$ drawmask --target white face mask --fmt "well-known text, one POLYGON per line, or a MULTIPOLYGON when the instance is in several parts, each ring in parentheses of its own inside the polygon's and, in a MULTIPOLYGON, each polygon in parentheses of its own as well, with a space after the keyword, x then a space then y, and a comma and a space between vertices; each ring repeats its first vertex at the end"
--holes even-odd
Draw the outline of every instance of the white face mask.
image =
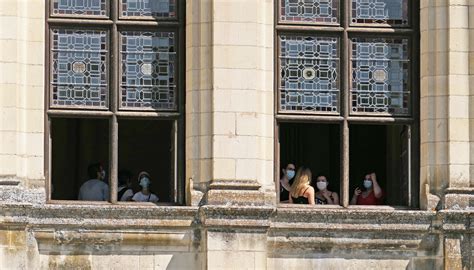
POLYGON ((105 169, 104 171, 103 169, 100 174, 100 176, 102 180, 105 179, 106 173, 105 169))
POLYGON ((363 184, 366 189, 368 189, 372 187, 372 181, 370 180, 364 179, 363 184))
POLYGON ((321 182, 318 182, 316 183, 317 187, 319 190, 323 190, 327 188, 327 182, 319 181, 321 182))

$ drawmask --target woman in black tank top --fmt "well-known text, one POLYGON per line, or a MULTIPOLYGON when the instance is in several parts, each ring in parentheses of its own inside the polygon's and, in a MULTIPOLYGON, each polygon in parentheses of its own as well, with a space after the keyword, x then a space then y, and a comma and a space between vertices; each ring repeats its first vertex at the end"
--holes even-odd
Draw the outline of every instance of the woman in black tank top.
POLYGON ((290 203, 299 204, 315 204, 314 197, 314 188, 310 185, 311 179, 311 171, 307 168, 302 167, 298 171, 297 176, 296 174, 295 180, 291 186, 289 199, 290 203))

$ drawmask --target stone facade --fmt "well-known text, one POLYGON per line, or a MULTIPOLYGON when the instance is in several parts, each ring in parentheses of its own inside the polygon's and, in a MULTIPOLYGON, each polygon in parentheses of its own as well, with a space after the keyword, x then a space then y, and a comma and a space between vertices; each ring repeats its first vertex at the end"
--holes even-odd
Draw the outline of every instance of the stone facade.
POLYGON ((1 0, 0 8, 0 269, 303 269, 474 269, 474 234, 474 86, 471 81, 474 70, 474 0, 420 0, 421 59, 420 180, 420 210, 401 210, 388 207, 366 208, 326 208, 277 206, 274 179, 274 0, 186 0, 186 197, 187 206, 151 206, 46 204, 44 146, 45 0, 1 0))

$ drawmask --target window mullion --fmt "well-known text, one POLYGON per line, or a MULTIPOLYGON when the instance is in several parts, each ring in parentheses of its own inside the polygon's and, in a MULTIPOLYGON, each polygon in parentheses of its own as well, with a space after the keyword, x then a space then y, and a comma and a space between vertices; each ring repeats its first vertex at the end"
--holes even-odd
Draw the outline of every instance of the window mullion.
POLYGON ((113 114, 112 118, 110 120, 109 132, 110 136, 109 155, 110 160, 109 163, 110 176, 109 180, 110 192, 110 199, 111 203, 116 203, 118 199, 117 197, 118 181, 117 177, 118 165, 118 129, 117 110, 118 84, 118 65, 119 51, 117 22, 117 1, 112 1, 110 11, 111 17, 114 22, 112 26, 111 38, 110 69, 110 80, 111 78, 109 93, 109 107, 113 114))
POLYGON ((349 187, 349 128, 348 124, 349 108, 350 106, 349 101, 350 97, 349 93, 350 83, 350 61, 349 56, 350 50, 349 46, 350 46, 348 34, 348 30, 350 22, 350 1, 346 0, 342 6, 341 4, 342 14, 342 24, 344 28, 344 32, 342 33, 341 48, 341 55, 340 53, 342 70, 341 85, 341 91, 342 103, 341 110, 344 120, 342 124, 341 135, 342 140, 341 155, 341 164, 342 186, 341 190, 342 206, 344 207, 348 207, 350 198, 349 187))

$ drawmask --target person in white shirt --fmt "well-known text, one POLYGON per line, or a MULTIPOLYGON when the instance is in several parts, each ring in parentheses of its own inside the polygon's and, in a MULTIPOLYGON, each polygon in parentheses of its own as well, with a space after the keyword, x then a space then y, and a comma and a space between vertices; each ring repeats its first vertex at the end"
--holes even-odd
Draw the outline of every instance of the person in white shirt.
POLYGON ((143 188, 140 192, 138 192, 133 196, 132 201, 141 202, 158 202, 159 198, 154 194, 150 191, 150 188, 151 182, 149 174, 146 172, 141 172, 138 177, 139 181, 139 185, 143 188))
POLYGON ((118 191, 118 195, 117 197, 119 201, 131 201, 132 198, 134 194, 133 190, 131 188, 131 181, 132 175, 129 171, 125 170, 121 170, 118 174, 118 188, 117 193, 118 191))
POLYGON ((78 200, 91 201, 109 201, 109 188, 108 184, 104 182, 105 176, 105 171, 99 162, 94 164, 89 165, 88 170, 88 175, 90 179, 81 186, 79 191, 78 200))

